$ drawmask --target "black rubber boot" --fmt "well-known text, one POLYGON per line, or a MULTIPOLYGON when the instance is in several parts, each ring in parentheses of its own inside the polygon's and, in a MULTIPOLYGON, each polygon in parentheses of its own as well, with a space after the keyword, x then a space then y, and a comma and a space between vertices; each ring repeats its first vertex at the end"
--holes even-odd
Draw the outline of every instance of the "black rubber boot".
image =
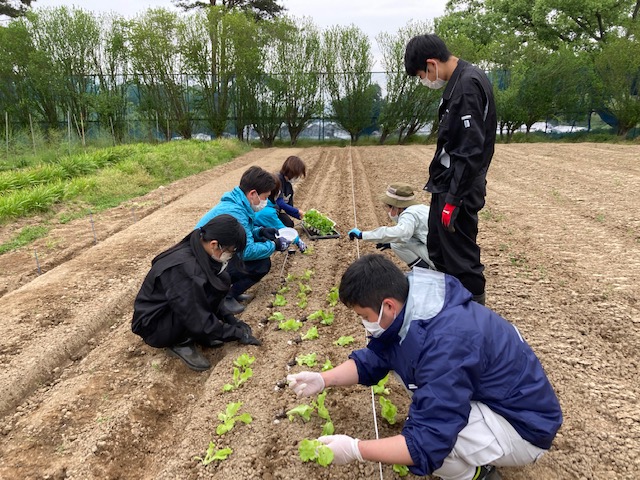
POLYGON ((231 296, 226 296, 223 302, 223 308, 228 312, 233 314, 237 314, 241 313, 245 310, 245 306, 239 303, 235 298, 231 296))
POLYGON ((484 293, 477 295, 473 295, 473 296, 472 300, 484 306, 485 305, 486 297, 486 292, 482 292, 484 293))
POLYGON ((194 341, 189 340, 173 346, 166 349, 170 355, 180 358, 190 369, 197 371, 203 371, 208 369, 211 367, 211 363, 200 353, 196 347, 194 341))
POLYGON ((239 302, 244 302, 248 303, 252 301, 255 297, 255 295, 253 294, 248 294, 244 293, 237 296, 236 299, 239 302))

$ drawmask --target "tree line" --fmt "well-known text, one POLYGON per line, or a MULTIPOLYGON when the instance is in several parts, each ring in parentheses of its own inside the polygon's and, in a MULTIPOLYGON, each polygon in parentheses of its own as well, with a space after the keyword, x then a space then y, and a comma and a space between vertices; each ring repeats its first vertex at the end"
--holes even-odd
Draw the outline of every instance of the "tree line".
MULTIPOLYGON (((595 111, 622 136, 640 122, 640 50, 637 19, 639 0, 585 0, 579 3, 542 0, 450 0, 445 14, 433 23, 411 21, 394 33, 380 33, 376 38, 385 75, 383 84, 374 83, 371 72, 374 62, 371 40, 356 26, 334 26, 321 31, 310 18, 292 19, 276 9, 270 13, 256 9, 257 2, 244 2, 249 8, 184 2, 185 13, 153 8, 130 20, 117 15, 98 15, 76 8, 38 9, 0 28, 0 112, 6 112, 15 128, 37 122, 53 130, 67 120, 80 132, 89 121, 99 123, 121 139, 125 136, 127 119, 135 118, 162 126, 167 124, 183 138, 191 138, 196 122, 203 122, 214 137, 232 131, 241 139, 251 125, 265 145, 271 145, 285 125, 293 144, 316 117, 331 118, 356 141, 365 132, 379 130, 381 144, 392 138, 402 143, 426 126, 433 125, 441 92, 429 90, 404 73, 404 46, 414 34, 438 32, 455 55, 475 63, 488 71, 495 89, 500 129, 507 138, 523 125, 529 130, 536 121, 554 119, 572 123, 585 121, 595 111)), ((172 135, 170 129, 160 129, 166 137, 172 135)))

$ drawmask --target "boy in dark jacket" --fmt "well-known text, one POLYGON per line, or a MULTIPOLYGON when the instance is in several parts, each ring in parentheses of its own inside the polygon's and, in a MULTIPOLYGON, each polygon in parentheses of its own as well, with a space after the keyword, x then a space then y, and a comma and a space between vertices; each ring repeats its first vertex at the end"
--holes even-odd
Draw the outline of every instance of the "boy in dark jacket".
POLYGON ((325 387, 359 384, 374 385, 393 369, 413 399, 401 435, 375 440, 359 440, 346 435, 323 436, 318 439, 328 445, 334 453, 334 463, 340 465, 356 460, 408 465, 411 472, 421 476, 433 474, 447 480, 500 478, 494 466, 519 466, 534 462, 549 448, 562 422, 562 414, 558 400, 537 357, 514 326, 492 311, 472 301, 472 295, 454 277, 431 270, 415 268, 406 277, 392 261, 381 255, 366 255, 354 262, 345 272, 340 283, 340 300, 359 315, 365 328, 372 337, 366 348, 352 352, 348 361, 327 372, 302 372, 288 377, 289 384, 299 396, 310 396, 322 392, 325 387))

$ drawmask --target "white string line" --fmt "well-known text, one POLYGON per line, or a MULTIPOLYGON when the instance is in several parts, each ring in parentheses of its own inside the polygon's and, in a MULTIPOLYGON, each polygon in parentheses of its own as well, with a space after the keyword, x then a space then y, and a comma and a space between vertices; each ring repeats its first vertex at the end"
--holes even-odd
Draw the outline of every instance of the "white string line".
MULTIPOLYGON (((352 147, 350 139, 349 148, 349 154, 350 172, 352 192, 352 200, 354 223, 354 228, 357 228, 357 220, 355 196, 355 186, 353 170, 353 160, 351 150, 352 147)), ((379 435, 374 390, 373 392, 373 385, 370 389, 371 393, 372 409, 374 424, 375 435, 376 439, 379 439, 379 435)), ((359 239, 355 238, 357 256, 358 260, 360 258, 359 243, 359 239)), ((380 479, 383 479, 382 463, 378 461, 379 467, 380 479)), ((365 340, 366 338, 366 329, 365 331, 365 340)))

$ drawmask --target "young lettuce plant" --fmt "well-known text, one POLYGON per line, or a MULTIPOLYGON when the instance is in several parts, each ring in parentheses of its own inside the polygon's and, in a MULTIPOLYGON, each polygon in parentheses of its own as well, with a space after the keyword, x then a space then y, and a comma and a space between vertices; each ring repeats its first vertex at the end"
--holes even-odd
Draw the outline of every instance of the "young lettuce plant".
POLYGON ((333 286, 327 295, 327 300, 328 304, 332 307, 336 306, 339 300, 339 287, 337 286, 333 286))
POLYGON ((334 342, 335 345, 340 346, 347 346, 354 342, 355 340, 353 336, 340 336, 339 339, 334 342))
POLYGON ((381 415, 388 423, 392 425, 396 423, 397 407, 389 400, 385 397, 381 396, 379 398, 379 402, 381 406, 381 415))
POLYGON ((308 304, 308 301, 307 296, 305 293, 301 292, 297 295, 299 299, 298 303, 297 301, 297 306, 302 309, 306 308, 308 304))
POLYGON ((324 363, 322 367, 321 371, 327 371, 334 368, 330 359, 327 359, 324 363))
POLYGON ((247 424, 251 423, 253 420, 250 414, 246 413, 238 415, 238 412, 243 403, 242 402, 228 403, 224 413, 219 413, 218 418, 222 423, 217 426, 216 431, 217 435, 223 435, 232 429, 237 421, 247 424))
POLYGON ((274 312, 268 317, 269 322, 270 321, 279 321, 277 322, 285 321, 285 315, 278 311, 274 312))
POLYGON ((308 316, 306 320, 313 321, 320 319, 320 323, 327 326, 332 324, 334 319, 334 313, 327 312, 321 309, 314 312, 308 316))
POLYGON ((234 361, 233 376, 232 383, 226 384, 223 387, 223 392, 233 391, 238 388, 249 379, 253 376, 253 371, 249 366, 255 361, 255 357, 252 357, 247 354, 243 354, 234 361))
POLYGON ((286 285, 283 285, 277 292, 277 294, 283 295, 289 291, 290 289, 290 287, 286 285))
POLYGON ((409 470, 407 466, 406 465, 394 464, 392 468, 395 473, 399 475, 397 476, 403 477, 408 475, 409 474, 409 470))
POLYGON ((314 410, 313 406, 305 404, 301 404, 287 411, 286 414, 289 420, 293 421, 296 415, 302 418, 305 422, 309 421, 314 410))
POLYGON ((314 274, 314 270, 310 269, 306 269, 303 274, 299 277, 300 280, 305 281, 309 281, 310 279, 314 274))
POLYGON ((389 379, 389 374, 387 374, 384 378, 379 381, 376 385, 372 386, 373 392, 374 394, 379 395, 389 395, 390 392, 388 388, 385 386, 389 379))
POLYGON ((213 441, 211 441, 207 450, 204 458, 197 456, 192 458, 201 462, 201 464, 205 466, 209 464, 214 461, 220 461, 224 460, 233 453, 233 449, 229 448, 220 449, 216 450, 215 445, 213 441))
POLYGON ((321 419, 325 420, 322 431, 322 435, 333 435, 334 431, 334 426, 329 414, 328 410, 325 405, 325 399, 327 394, 327 390, 318 395, 316 401, 312 402, 317 411, 318 415, 321 419))
POLYGON ((315 353, 309 353, 311 354, 304 355, 300 355, 296 357, 296 361, 298 365, 306 365, 310 367, 316 366, 317 362, 317 354, 315 353))
POLYGON ((321 442, 315 439, 314 440, 304 439, 300 442, 299 449, 299 456, 303 462, 313 461, 326 468, 333 461, 334 455, 332 450, 321 442))
POLYGON ((303 335, 301 337, 302 340, 311 340, 319 338, 317 326, 313 326, 303 335))
POLYGON ((295 331, 299 330, 302 326, 302 322, 301 322, 293 318, 288 320, 279 322, 278 327, 280 330, 289 331, 295 331))
POLYGON ((281 294, 276 294, 274 299, 272 303, 272 305, 277 307, 281 306, 285 306, 287 305, 287 301, 285 297, 281 294))

